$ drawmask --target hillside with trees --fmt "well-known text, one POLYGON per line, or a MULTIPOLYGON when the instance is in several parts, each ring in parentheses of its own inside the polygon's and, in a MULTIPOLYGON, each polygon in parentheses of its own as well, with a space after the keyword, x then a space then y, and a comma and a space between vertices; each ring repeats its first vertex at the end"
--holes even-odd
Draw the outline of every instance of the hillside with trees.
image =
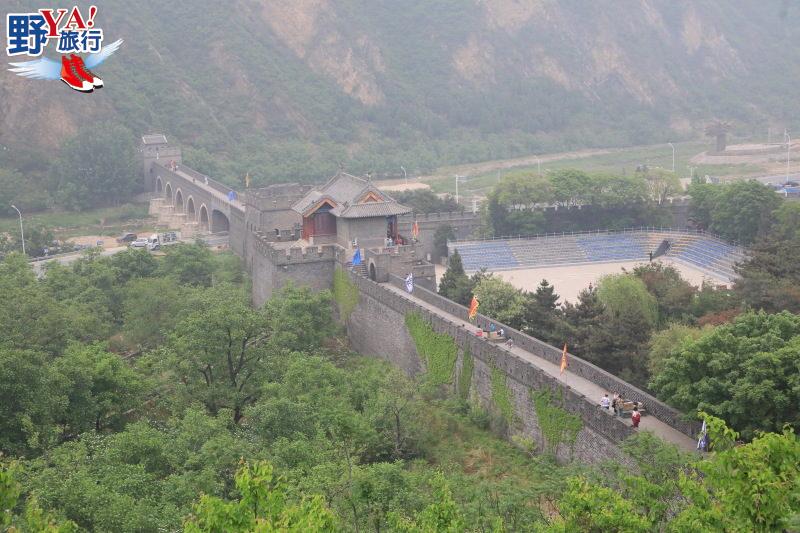
MULTIPOLYGON (((318 180, 344 165, 350 172, 402 176, 401 164, 413 175, 449 163, 463 163, 587 147, 631 145, 701 137, 704 125, 715 116, 732 122, 734 133, 764 136, 769 124, 785 124, 800 119, 793 98, 800 73, 800 52, 794 44, 800 36, 800 8, 792 2, 675 2, 629 5, 611 1, 580 3, 549 2, 422 0, 401 3, 365 1, 313 1, 195 2, 191 8, 151 0, 137 3, 109 0, 99 7, 98 18, 109 40, 124 39, 126 44, 101 68, 107 87, 88 98, 62 90, 59 84, 26 80, 6 72, 0 77, 1 167, 31 176, 58 156, 69 157, 63 140, 84 138, 79 131, 86 124, 116 123, 134 136, 160 130, 185 147, 185 159, 192 167, 236 185, 249 172, 256 184, 300 180, 318 180)), ((6 1, 7 12, 24 12, 41 6, 30 0, 6 1)))
MULTIPOLYGON (((706 414, 713 451, 701 458, 684 454, 643 431, 622 446, 635 470, 611 462, 594 467, 574 463, 558 465, 550 452, 539 454, 524 437, 510 444, 498 434, 499 407, 483 408, 462 393, 455 395, 437 382, 434 368, 411 379, 381 360, 351 353, 331 310, 342 303, 342 293, 287 287, 258 309, 249 306, 248 282, 237 259, 229 254, 214 255, 200 245, 180 244, 160 258, 133 249, 108 258, 89 253, 70 266, 54 265, 38 280, 20 254, 11 254, 0 263, 0 514, 0 528, 11 531, 217 532, 284 531, 464 532, 669 531, 768 531, 797 527, 800 442, 790 429, 756 435, 747 445, 733 446, 738 436, 719 419, 706 414)), ((544 283, 534 299, 542 309, 551 309, 557 298, 544 283)))

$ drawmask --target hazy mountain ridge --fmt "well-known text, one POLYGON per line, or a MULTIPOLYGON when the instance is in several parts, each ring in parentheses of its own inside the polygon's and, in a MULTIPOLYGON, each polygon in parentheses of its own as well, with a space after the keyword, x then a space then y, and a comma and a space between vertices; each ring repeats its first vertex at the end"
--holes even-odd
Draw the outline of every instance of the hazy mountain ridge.
MULTIPOLYGON (((189 158, 222 174, 240 174, 248 170, 261 177, 308 177, 335 167, 341 161, 357 169, 394 170, 401 162, 416 169, 441 163, 511 156, 540 150, 654 141, 691 135, 712 115, 733 119, 740 128, 770 120, 781 123, 800 118, 792 82, 800 77, 800 51, 792 44, 800 34, 800 10, 788 3, 726 2, 722 0, 666 2, 463 0, 410 1, 364 0, 239 0, 229 3, 199 1, 194 9, 146 1, 133 4, 112 0, 100 5, 99 21, 108 39, 125 38, 125 46, 98 71, 107 79, 107 89, 88 96, 70 93, 58 84, 23 80, 5 72, 0 78, 0 109, 3 119, 0 144, 15 147, 26 141, 51 151, 83 121, 121 119, 134 133, 161 129, 191 148, 189 158), (212 156, 224 158, 217 169, 212 156)), ((39 7, 30 2, 14 2, 9 11, 39 7)))

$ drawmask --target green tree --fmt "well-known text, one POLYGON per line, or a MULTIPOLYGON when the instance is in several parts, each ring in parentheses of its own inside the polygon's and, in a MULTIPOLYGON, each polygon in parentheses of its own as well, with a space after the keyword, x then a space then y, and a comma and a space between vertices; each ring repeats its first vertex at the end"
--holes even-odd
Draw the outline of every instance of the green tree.
POLYGON ((267 326, 271 334, 270 345, 274 350, 310 352, 320 347, 323 341, 336 331, 332 316, 332 294, 328 291, 313 291, 307 287, 298 288, 289 283, 265 303, 263 311, 267 317, 267 326))
POLYGON ((578 478, 573 478, 569 482, 567 491, 558 503, 560 517, 551 524, 546 531, 555 533, 560 532, 566 533, 576 531, 595 533, 636 533, 649 530, 651 526, 650 521, 637 510, 634 503, 625 499, 617 492, 605 487, 589 483, 586 479, 578 478))
POLYGON ((295 502, 290 499, 286 485, 282 479, 274 474, 272 465, 267 462, 258 462, 252 465, 244 464, 236 475, 236 486, 241 496, 238 501, 227 501, 214 497, 204 495, 196 505, 193 514, 185 523, 184 531, 188 533, 210 532, 226 533, 264 531, 282 531, 302 533, 309 531, 336 531, 337 518, 333 512, 326 507, 321 497, 315 496, 295 502))
POLYGON ((800 312, 800 265, 795 259, 800 253, 800 236, 795 224, 800 212, 796 203, 784 202, 776 212, 776 220, 770 235, 756 242, 749 251, 749 258, 737 268, 738 277, 735 283, 735 292, 745 303, 754 308, 773 312, 785 309, 794 312, 800 312))
POLYGON ((474 287, 472 281, 465 273, 461 257, 457 250, 448 258, 448 267, 440 280, 439 289, 439 293, 452 300, 463 305, 468 305, 471 298, 474 287))
POLYGON ((523 325, 523 331, 548 343, 557 344, 562 341, 561 313, 557 305, 559 297, 554 291, 554 287, 543 279, 537 287, 535 293, 526 293, 522 319, 523 325))
POLYGON ((201 400, 213 415, 223 408, 232 410, 234 421, 238 423, 243 414, 243 409, 257 399, 259 390, 267 375, 267 359, 270 354, 267 345, 271 332, 267 315, 251 308, 248 296, 239 288, 223 285, 204 291, 197 299, 195 311, 188 314, 178 322, 169 339, 170 353, 167 363, 178 380, 183 384, 188 400, 201 400))
POLYGON ((664 202, 669 196, 677 194, 683 191, 678 175, 672 172, 663 169, 647 168, 642 171, 643 177, 648 187, 650 199, 655 202, 660 203, 664 202))
POLYGON ((576 308, 566 308, 565 315, 572 327, 571 340, 567 342, 580 350, 574 353, 627 380, 642 385, 647 381, 646 346, 658 319, 657 303, 642 281, 629 273, 603 277, 596 291, 588 291, 576 308))
POLYGON ((441 473, 437 473, 431 481, 431 485, 434 490, 434 501, 426 507, 412 519, 405 518, 397 513, 390 513, 389 518, 392 531, 408 533, 414 533, 443 532, 454 533, 465 531, 467 527, 460 509, 453 499, 449 485, 441 473))
POLYGON ((690 214, 698 225, 731 240, 747 245, 753 243, 757 237, 764 237, 770 229, 774 211, 781 205, 781 199, 771 188, 756 181, 747 180, 721 186, 705 185, 693 185, 688 189, 692 199, 690 214))
POLYGON ((663 370, 665 360, 680 350, 684 342, 692 341, 698 338, 704 333, 703 329, 698 328, 679 323, 672 323, 665 329, 653 333, 650 342, 650 346, 648 362, 648 368, 651 376, 655 376, 661 373, 663 370))
POLYGON ((521 328, 525 301, 521 291, 509 283, 502 280, 501 278, 490 275, 480 280, 473 291, 480 304, 479 310, 481 314, 517 329, 521 328))
POLYGON ((774 220, 771 232, 772 236, 778 240, 794 242, 800 241, 800 203, 787 201, 781 203, 780 207, 774 212, 774 220))
POLYGON ((28 497, 23 506, 20 502, 22 488, 15 478, 21 470, 18 463, 0 464, 0 528, 11 533, 26 531, 41 533, 70 533, 78 531, 77 525, 70 521, 59 522, 49 513, 41 510, 35 497, 28 497), (15 514, 14 509, 22 506, 22 514, 15 514))
POLYGON ((207 287, 211 286, 214 267, 214 261, 211 251, 199 242, 191 244, 182 243, 166 248, 167 252, 161 263, 160 274, 174 278, 179 284, 207 287))
POLYGON ((495 185, 488 198, 487 208, 488 224, 496 236, 521 234, 530 235, 541 232, 544 227, 544 216, 541 210, 535 208, 536 204, 549 204, 553 199, 550 182, 547 178, 532 174, 511 174, 504 177, 495 185))
MULTIPOLYGON (((796 524, 800 507, 800 441, 791 429, 784 429, 782 433, 763 433, 746 445, 721 448, 698 464, 696 473, 681 476, 681 488, 689 504, 668 523, 668 530, 675 533, 690 530, 699 531, 761 532, 790 530, 792 522, 796 524)), ((738 434, 727 429, 720 420, 706 414, 711 442, 734 441, 738 434)))
POLYGON ((598 284, 598 297, 612 317, 617 318, 629 315, 634 315, 642 318, 643 322, 652 328, 658 323, 658 305, 654 296, 649 293, 644 282, 629 274, 618 274, 603 277, 598 284))
POLYGON ((394 199, 402 204, 412 208, 415 213, 430 213, 463 211, 463 207, 456 203, 454 198, 447 194, 443 199, 438 195, 429 189, 415 189, 417 190, 402 191, 393 194, 394 199))
POLYGON ((102 345, 82 346, 76 344, 69 347, 62 356, 55 361, 54 370, 64 377, 67 383, 68 405, 63 421, 65 435, 75 436, 89 429, 99 431, 105 428, 120 429, 127 417, 127 411, 140 406, 144 384, 138 374, 125 363, 118 355, 107 352, 102 345))
POLYGON ((116 278, 119 283, 126 284, 132 279, 139 278, 147 278, 151 277, 155 274, 158 267, 158 262, 154 256, 147 250, 130 248, 124 251, 114 254, 110 260, 112 268, 115 270, 116 278))
POLYGON ((718 198, 721 191, 721 187, 710 184, 702 183, 692 183, 687 191, 691 198, 689 206, 689 218, 695 225, 703 229, 709 229, 713 222, 712 213, 718 202, 718 198))
POLYGON ((142 278, 130 280, 124 289, 123 305, 124 331, 126 339, 130 344, 151 348, 161 345, 183 315, 194 308, 198 293, 190 287, 178 284, 173 278, 142 278))
POLYGON ((591 184, 593 178, 583 171, 572 169, 565 169, 552 172, 548 172, 547 176, 552 192, 554 202, 561 206, 567 207, 579 205, 586 201, 584 196, 591 184))
POLYGON ((751 439, 760 431, 779 431, 785 423, 797 427, 800 422, 800 383, 797 370, 797 362, 800 357, 800 317, 787 312, 772 315, 750 312, 736 318, 732 323, 720 326, 693 341, 683 343, 679 350, 663 360, 661 372, 653 378, 651 385, 661 398, 685 412, 702 410, 724 419, 745 437, 751 439))
POLYGON ((110 124, 85 126, 63 144, 60 155, 51 168, 51 181, 55 185, 57 202, 64 207, 81 210, 100 205, 115 205, 128 200, 137 189, 139 169, 135 157, 135 139, 126 127, 110 124))
POLYGON ((633 274, 643 282, 648 290, 656 299, 659 319, 663 322, 673 319, 681 319, 688 315, 696 292, 695 288, 681 277, 680 273, 674 266, 664 265, 661 261, 638 266, 633 269, 633 274))
POLYGON ((54 444, 59 437, 60 432, 57 423, 65 413, 68 405, 67 384, 62 375, 54 372, 46 356, 38 352, 26 350, 0 348, 0 452, 5 454, 22 455, 39 452, 54 444))

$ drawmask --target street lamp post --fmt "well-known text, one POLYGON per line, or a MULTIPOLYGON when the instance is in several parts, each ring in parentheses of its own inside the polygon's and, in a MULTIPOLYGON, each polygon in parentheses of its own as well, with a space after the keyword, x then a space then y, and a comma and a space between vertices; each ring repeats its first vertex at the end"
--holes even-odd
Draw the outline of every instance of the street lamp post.
POLYGON ((408 181, 406 170, 404 167, 404 166, 401 165, 400 167, 404 174, 405 182, 407 185, 408 181))
POLYGON ((672 171, 674 174, 675 170, 675 148, 673 144, 674 143, 669 142, 668 145, 671 147, 672 151, 672 171))
POLYGON ((466 176, 455 175, 456 195, 456 200, 457 206, 459 203, 459 181, 465 177, 466 176))
POLYGON ((787 144, 787 150, 786 173, 786 182, 788 183, 789 179, 790 169, 790 154, 791 142, 791 138, 787 130, 785 133, 787 144))
POLYGON ((22 247, 22 251, 24 255, 26 254, 25 245, 22 215, 19 209, 13 204, 11 204, 11 207, 15 210, 16 210, 19 216, 20 226, 21 237, 22 247))

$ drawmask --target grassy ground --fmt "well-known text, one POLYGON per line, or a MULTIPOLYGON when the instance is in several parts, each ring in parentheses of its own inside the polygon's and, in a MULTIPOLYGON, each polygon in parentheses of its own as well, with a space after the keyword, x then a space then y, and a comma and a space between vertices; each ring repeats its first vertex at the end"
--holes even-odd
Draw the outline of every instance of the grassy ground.
MULTIPOLYGON (((609 153, 548 161, 543 161, 541 167, 542 172, 571 168, 592 172, 613 173, 633 173, 638 165, 644 164, 650 167, 672 168, 672 149, 667 145, 655 145, 653 146, 623 148, 609 153)), ((528 172, 538 172, 537 164, 475 175, 460 183, 459 188, 460 194, 469 196, 475 194, 485 195, 500 178, 511 173, 528 172)), ((681 177, 690 177, 689 160, 698 153, 708 148, 708 144, 704 142, 675 143, 675 171, 681 177)), ((695 175, 722 175, 755 173, 766 169, 753 165, 701 165, 694 168, 695 175)), ((455 188, 453 177, 425 180, 431 187, 434 192, 455 194, 455 188)))
MULTIPOLYGON (((147 204, 126 204, 117 207, 103 208, 78 212, 44 212, 27 215, 23 212, 23 221, 26 226, 42 226, 52 229, 58 238, 67 238, 80 235, 114 235, 130 229, 151 229, 153 222, 149 220, 147 204)), ((10 218, 0 218, 0 232, 16 232, 20 220, 16 217, 10 218)))

